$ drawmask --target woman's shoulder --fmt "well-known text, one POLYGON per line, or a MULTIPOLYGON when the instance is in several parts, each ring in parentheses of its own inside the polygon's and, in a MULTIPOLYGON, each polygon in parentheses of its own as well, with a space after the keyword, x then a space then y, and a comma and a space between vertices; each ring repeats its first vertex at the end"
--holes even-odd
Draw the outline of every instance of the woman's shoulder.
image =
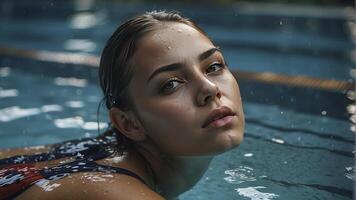
MULTIPOLYGON (((96 198, 113 199, 119 197, 118 199, 163 199, 146 184, 149 180, 146 175, 148 172, 142 169, 142 162, 138 161, 139 156, 135 155, 134 152, 124 155, 113 153, 111 147, 115 146, 115 139, 110 134, 103 137, 82 139, 69 141, 59 144, 44 146, 21 148, 1 151, 0 168, 5 172, 10 171, 15 175, 22 175, 21 183, 25 181, 27 190, 23 191, 20 195, 16 191, 6 195, 15 195, 19 199, 32 199, 35 197, 39 199, 54 199, 58 198, 81 199, 98 199, 96 198), (36 175, 36 180, 32 177, 36 175)), ((12 183, 8 176, 0 176, 0 179, 12 186, 12 183)), ((6 189, 6 186, 1 189, 6 189)))
POLYGON ((87 200, 96 199, 105 199, 109 200, 114 199, 121 199, 123 200, 130 199, 162 200, 164 198, 152 190, 142 182, 135 178, 121 174, 109 174, 97 172, 90 172, 86 173, 77 173, 62 179, 45 184, 38 184, 21 194, 17 199, 83 199, 87 200))
POLYGON ((12 148, 0 149, 0 159, 8 158, 11 157, 19 155, 31 155, 38 154, 42 153, 47 152, 51 149, 52 145, 39 145, 39 146, 21 147, 16 148, 12 148))

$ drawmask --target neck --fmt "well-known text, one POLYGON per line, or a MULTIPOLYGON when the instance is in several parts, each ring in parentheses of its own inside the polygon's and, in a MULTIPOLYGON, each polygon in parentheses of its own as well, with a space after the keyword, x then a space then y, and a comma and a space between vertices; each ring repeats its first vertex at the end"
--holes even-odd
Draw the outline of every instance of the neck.
POLYGON ((152 148, 146 145, 137 145, 137 151, 141 154, 151 167, 154 176, 155 184, 154 190, 159 193, 166 198, 169 199, 173 198, 186 191, 192 188, 200 179, 203 175, 207 169, 213 157, 214 156, 193 156, 175 157, 162 154, 162 152, 152 148))

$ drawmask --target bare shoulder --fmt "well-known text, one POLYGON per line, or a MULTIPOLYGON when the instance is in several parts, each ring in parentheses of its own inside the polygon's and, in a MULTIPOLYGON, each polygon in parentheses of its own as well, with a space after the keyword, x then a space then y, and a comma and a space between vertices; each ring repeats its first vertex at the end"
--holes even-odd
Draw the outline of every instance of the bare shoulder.
POLYGON ((24 192, 16 199, 79 199, 92 200, 96 199, 111 200, 129 200, 133 199, 144 200, 164 200, 164 198, 152 190, 138 179, 126 175, 118 174, 108 174, 97 172, 80 172, 59 180, 51 182, 42 186, 37 184, 24 192))
POLYGON ((31 155, 46 152, 48 152, 52 145, 41 145, 39 146, 34 146, 26 147, 14 148, 4 149, 0 149, 0 159, 6 158, 19 155, 31 155))

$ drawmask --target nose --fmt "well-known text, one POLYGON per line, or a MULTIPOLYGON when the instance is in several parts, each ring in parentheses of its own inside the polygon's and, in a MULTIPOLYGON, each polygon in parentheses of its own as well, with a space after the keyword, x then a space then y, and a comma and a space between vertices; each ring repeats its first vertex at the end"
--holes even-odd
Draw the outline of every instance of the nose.
POLYGON ((200 106, 204 106, 215 100, 215 98, 221 99, 221 92, 217 84, 214 83, 207 78, 205 77, 202 81, 201 79, 201 83, 197 96, 197 104, 200 106))

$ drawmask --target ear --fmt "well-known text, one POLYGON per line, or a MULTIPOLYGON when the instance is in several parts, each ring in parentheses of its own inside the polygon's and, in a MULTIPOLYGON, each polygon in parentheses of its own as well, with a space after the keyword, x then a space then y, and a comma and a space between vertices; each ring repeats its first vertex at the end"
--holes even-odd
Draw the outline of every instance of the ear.
POLYGON ((112 107, 109 112, 110 119, 116 129, 117 129, 128 138, 134 141, 140 142, 146 139, 146 135, 141 125, 137 119, 133 114, 133 113, 129 111, 125 111, 125 112, 118 108, 114 107, 112 107))

